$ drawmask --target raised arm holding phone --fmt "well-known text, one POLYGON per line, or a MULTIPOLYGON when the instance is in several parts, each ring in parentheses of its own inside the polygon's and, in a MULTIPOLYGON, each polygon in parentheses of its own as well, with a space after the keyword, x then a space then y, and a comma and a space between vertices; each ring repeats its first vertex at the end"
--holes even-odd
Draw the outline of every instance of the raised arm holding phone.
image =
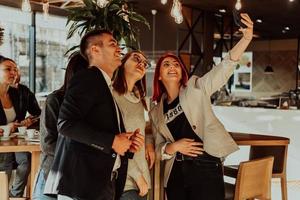
POLYGON ((210 96, 225 84, 233 73, 237 63, 251 41, 253 36, 253 23, 247 14, 241 13, 241 22, 247 27, 239 29, 244 34, 240 40, 229 52, 222 62, 201 77, 194 75, 189 78, 186 69, 178 57, 172 54, 166 54, 161 57, 157 63, 154 76, 154 89, 153 100, 157 103, 149 113, 154 133, 156 136, 156 151, 157 155, 160 159, 165 161, 164 178, 164 185, 168 200, 197 200, 201 199, 220 200, 224 200, 224 183, 221 159, 239 149, 237 145, 214 114, 211 107, 210 96))

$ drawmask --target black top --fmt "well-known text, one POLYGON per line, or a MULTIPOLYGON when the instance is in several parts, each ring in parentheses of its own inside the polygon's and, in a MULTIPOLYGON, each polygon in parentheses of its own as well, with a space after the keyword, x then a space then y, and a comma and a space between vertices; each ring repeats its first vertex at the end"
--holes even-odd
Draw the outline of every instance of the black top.
POLYGON ((178 97, 174 100, 169 104, 168 104, 166 99, 165 98, 163 109, 164 107, 164 115, 165 121, 172 135, 176 141, 183 138, 187 138, 194 139, 198 142, 202 142, 202 141, 194 132, 185 115, 179 102, 179 97, 178 97))
MULTIPOLYGON (((14 121, 16 120, 20 121, 24 120, 27 112, 31 113, 30 114, 35 116, 40 115, 41 111, 34 94, 24 85, 20 84, 18 88, 14 88, 10 87, 8 91, 9 96, 12 102, 16 115, 16 117, 14 121)), ((7 124, 7 121, 5 113, 2 105, 0 101, 0 125, 3 125, 7 124)))

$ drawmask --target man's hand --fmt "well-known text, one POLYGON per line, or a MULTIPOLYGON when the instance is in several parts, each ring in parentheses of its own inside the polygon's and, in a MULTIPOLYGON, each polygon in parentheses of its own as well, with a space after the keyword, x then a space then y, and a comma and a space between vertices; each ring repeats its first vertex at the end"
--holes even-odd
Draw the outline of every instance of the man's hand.
POLYGON ((142 174, 140 177, 136 182, 137 185, 139 189, 139 195, 143 197, 144 196, 148 193, 148 185, 144 177, 143 176, 142 174))
POLYGON ((130 139, 132 142, 131 146, 130 147, 129 151, 133 153, 138 152, 143 146, 145 142, 144 136, 140 133, 140 129, 136 129, 133 133, 133 134, 130 138, 130 139))
POLYGON ((115 135, 115 137, 112 145, 112 149, 118 154, 123 156, 124 154, 125 156, 125 152, 128 151, 132 144, 132 141, 129 139, 132 137, 133 133, 131 132, 127 133, 122 133, 115 135))
POLYGON ((145 156, 148 163, 149 170, 150 169, 153 167, 155 160, 155 154, 154 145, 152 144, 147 144, 145 150, 145 156))

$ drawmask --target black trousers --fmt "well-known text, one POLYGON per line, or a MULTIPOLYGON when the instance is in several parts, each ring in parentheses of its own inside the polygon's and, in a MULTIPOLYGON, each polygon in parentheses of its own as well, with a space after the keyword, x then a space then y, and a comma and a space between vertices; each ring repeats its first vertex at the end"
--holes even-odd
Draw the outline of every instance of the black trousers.
POLYGON ((222 165, 220 161, 215 159, 204 158, 200 160, 193 160, 175 161, 169 178, 166 190, 168 200, 224 200, 224 181, 223 176, 222 165))

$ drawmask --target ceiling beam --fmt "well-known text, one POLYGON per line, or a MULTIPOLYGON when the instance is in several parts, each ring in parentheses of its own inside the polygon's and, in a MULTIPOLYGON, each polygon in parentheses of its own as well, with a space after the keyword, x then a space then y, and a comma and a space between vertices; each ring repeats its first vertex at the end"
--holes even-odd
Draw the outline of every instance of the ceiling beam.
MULTIPOLYGON (((0 0, 0 5, 2 5, 19 9, 21 9, 22 0, 17 1, 5 0, 0 0)), ((61 16, 66 16, 68 15, 67 11, 58 7, 50 5, 49 14, 61 16)), ((43 12, 42 4, 42 0, 38 1, 40 2, 34 1, 30 1, 31 5, 32 11, 39 12, 43 12)), ((62 1, 64 0, 59 0, 62 1)))

